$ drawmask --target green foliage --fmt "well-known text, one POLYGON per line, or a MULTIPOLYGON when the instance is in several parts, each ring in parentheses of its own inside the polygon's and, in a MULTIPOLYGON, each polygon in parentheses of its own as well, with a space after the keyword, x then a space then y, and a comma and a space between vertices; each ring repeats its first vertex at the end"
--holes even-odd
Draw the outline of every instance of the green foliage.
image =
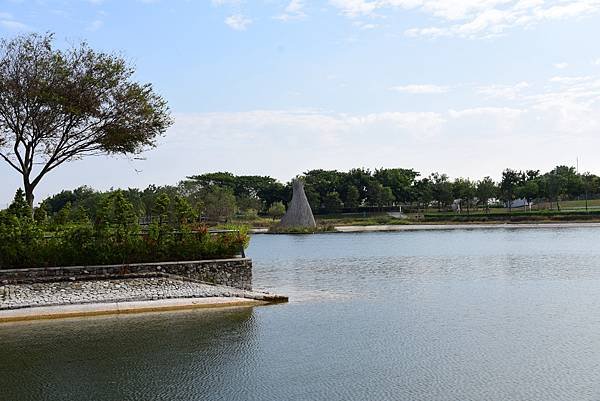
POLYGON ((236 218, 239 218, 245 220, 255 220, 259 218, 257 209, 246 209, 236 215, 236 218))
MULTIPOLYGON (((534 204, 550 201, 553 208, 559 208, 562 201, 582 200, 581 209, 588 206, 583 200, 600 198, 600 177, 588 173, 579 175, 572 167, 559 166, 544 174, 536 170, 505 170, 499 184, 488 176, 477 182, 463 179, 451 181, 446 174, 434 173, 425 178, 418 178, 418 173, 410 169, 382 169, 372 172, 367 169, 353 169, 347 172, 331 170, 312 170, 305 173, 305 191, 313 212, 323 215, 331 214, 381 211, 387 207, 400 205, 407 214, 413 211, 419 214, 436 203, 439 211, 448 211, 455 199, 460 199, 462 211, 468 211, 476 205, 488 210, 491 203, 496 206, 502 205, 497 201, 525 199, 534 204)), ((91 221, 95 224, 102 219, 103 208, 109 198, 119 191, 131 206, 133 214, 142 218, 142 225, 160 224, 151 227, 156 232, 183 225, 216 224, 226 221, 244 220, 255 225, 269 225, 266 217, 279 218, 291 197, 291 185, 278 183, 274 178, 258 176, 238 176, 228 173, 212 173, 192 177, 174 186, 150 186, 142 190, 133 188, 100 192, 87 187, 65 191, 45 199, 36 210, 35 219, 49 231, 55 231, 54 227, 91 221)), ((11 207, 24 215, 25 210, 22 199, 11 207)))
POLYGON ((275 225, 269 228, 269 233, 274 234, 312 234, 322 232, 335 232, 335 227, 332 225, 319 225, 313 228, 311 227, 280 227, 279 225, 275 225))
POLYGON ((415 200, 417 201, 419 207, 424 206, 426 209, 433 199, 433 183, 430 178, 424 178, 415 182, 413 191, 415 200))
POLYGON ((360 206, 361 199, 360 198, 360 194, 358 190, 355 186, 349 186, 346 191, 346 194, 344 202, 344 206, 348 208, 356 208, 360 206))
POLYGON ((393 217, 381 212, 371 212, 369 213, 348 213, 333 215, 325 215, 317 217, 317 224, 321 226, 344 226, 353 225, 362 226, 383 224, 386 225, 399 225, 410 224, 410 221, 393 217))
POLYGON ((215 186, 210 189, 204 200, 205 214, 212 220, 216 221, 222 219, 227 220, 231 218, 235 212, 236 208, 236 200, 233 192, 229 189, 215 186))
POLYGON ((371 181, 367 189, 367 203, 371 206, 375 206, 379 207, 388 206, 393 203, 394 199, 393 191, 388 187, 383 186, 381 183, 375 181, 371 181))
POLYGON ((493 180, 489 177, 485 177, 484 179, 480 180, 477 184, 476 195, 480 203, 487 209, 488 209, 490 199, 496 197, 497 193, 498 193, 498 189, 496 185, 493 180))
POLYGON ((268 211, 268 215, 274 220, 277 218, 281 218, 285 213, 286 210, 284 204, 281 202, 275 202, 269 207, 268 211))
POLYGON ((18 216, 7 211, 0 211, 0 267, 11 267, 30 266, 40 259, 43 255, 40 249, 44 242, 44 236, 43 231, 30 216, 18 216))
POLYGON ((89 202, 96 203, 101 195, 87 186, 83 186, 72 190, 64 190, 59 193, 45 199, 42 203, 41 207, 45 209, 48 213, 52 215, 59 212, 68 203, 79 206, 81 205, 88 209, 90 208, 89 202))
MULTIPOLYGON (((146 230, 141 228, 132 203, 127 199, 123 191, 116 191, 106 196, 101 205, 94 223, 89 220, 82 207, 73 211, 69 202, 60 210, 51 226, 35 221, 27 214, 17 215, 8 210, 0 212, 0 268, 16 268, 77 265, 91 265, 188 260, 230 257, 238 253, 242 246, 247 246, 249 239, 246 228, 240 232, 226 233, 218 235, 211 235, 205 226, 196 227, 193 222, 194 218, 193 210, 186 199, 175 197, 174 212, 177 219, 172 225, 167 218, 154 220, 146 230)), ((166 195, 157 200, 156 211, 166 217, 170 202, 166 195)))
POLYGON ((153 208, 153 214, 159 218, 160 223, 168 221, 168 214, 171 202, 170 197, 165 193, 161 193, 155 200, 153 208))
POLYGON ((466 207, 467 211, 469 211, 472 201, 476 194, 476 185, 471 180, 463 178, 459 178, 454 181, 452 188, 453 188, 453 194, 454 198, 461 200, 461 207, 466 207))
POLYGON ((27 216, 31 216, 32 212, 31 208, 25 199, 25 194, 23 190, 19 188, 16 192, 13 201, 8 208, 8 213, 9 213, 19 218, 25 217, 27 216))
POLYGON ((70 220, 71 216, 72 207, 70 202, 67 202, 64 206, 56 215, 53 220, 54 224, 59 225, 63 225, 67 224, 70 220))
POLYGON ((539 187, 538 180, 531 179, 533 180, 528 180, 522 183, 515 190, 516 196, 520 198, 527 199, 525 200, 531 201, 539 196, 539 187))
MULTIPOLYGON (((305 186, 305 194, 306 196, 313 213, 318 212, 321 208, 321 197, 317 191, 310 186, 308 187, 305 186)), ((290 185, 291 188, 291 182, 289 185, 290 185)))
POLYGON ((185 181, 180 184, 198 194, 207 193, 214 187, 226 188, 232 192, 236 199, 237 205, 241 210, 251 209, 262 210, 269 207, 273 203, 279 201, 287 201, 290 196, 289 192, 284 185, 278 182, 273 178, 265 176, 236 176, 230 173, 224 172, 217 172, 188 177, 189 181, 185 181))
POLYGON ((191 223, 195 220, 196 214, 187 199, 180 196, 176 196, 174 203, 174 213, 177 227, 181 227, 191 223))
POLYGON ((452 184, 449 180, 448 176, 444 174, 434 173, 429 176, 431 183, 432 199, 438 203, 438 210, 449 205, 453 202, 452 189, 452 184))
POLYGON ((258 198, 244 195, 240 197, 236 198, 236 203, 238 208, 240 212, 245 213, 250 210, 254 210, 257 214, 258 211, 263 209, 262 201, 258 198))
POLYGON ((404 203, 414 200, 415 196, 414 192, 411 189, 412 184, 419 175, 420 174, 412 169, 395 168, 391 169, 379 169, 374 171, 373 178, 385 187, 390 188, 396 201, 404 203))
POLYGON ((34 217, 35 221, 39 224, 45 224, 48 220, 48 215, 45 209, 40 207, 39 207, 35 209, 34 217))
POLYGON ((335 213, 339 212, 342 208, 343 204, 339 195, 337 192, 333 191, 326 194, 323 200, 323 206, 325 210, 329 213, 335 213))
POLYGON ((469 215, 465 214, 438 213, 434 214, 427 214, 423 217, 425 222, 492 222, 496 221, 511 222, 529 222, 574 221, 600 220, 600 211, 596 210, 592 211, 569 211, 569 212, 554 210, 524 211, 512 211, 512 212, 478 213, 469 215))
POLYGON ((511 169, 507 169, 502 172, 502 179, 499 186, 499 192, 501 199, 505 201, 508 205, 509 209, 511 209, 511 205, 513 200, 515 200, 515 191, 521 179, 520 174, 516 171, 511 169))

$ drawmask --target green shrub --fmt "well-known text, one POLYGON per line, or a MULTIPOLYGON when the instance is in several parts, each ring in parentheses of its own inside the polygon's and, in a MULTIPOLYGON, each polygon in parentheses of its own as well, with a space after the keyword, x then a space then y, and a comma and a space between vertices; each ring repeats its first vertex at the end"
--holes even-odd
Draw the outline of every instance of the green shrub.
POLYGON ((319 225, 313 228, 311 227, 282 227, 274 223, 269 229, 269 233, 278 234, 310 234, 322 232, 335 232, 335 227, 332 225, 319 225))
POLYGON ((15 208, 0 212, 0 268, 19 268, 61 266, 116 264, 207 259, 233 257, 248 245, 249 237, 246 228, 239 231, 211 234, 205 226, 195 227, 188 223, 187 214, 190 209, 181 203, 179 218, 173 225, 166 219, 155 219, 147 229, 141 228, 130 204, 122 194, 117 192, 108 197, 103 204, 94 223, 86 219, 60 225, 53 222, 51 226, 46 226, 43 221, 35 221, 29 214, 12 212, 15 208))

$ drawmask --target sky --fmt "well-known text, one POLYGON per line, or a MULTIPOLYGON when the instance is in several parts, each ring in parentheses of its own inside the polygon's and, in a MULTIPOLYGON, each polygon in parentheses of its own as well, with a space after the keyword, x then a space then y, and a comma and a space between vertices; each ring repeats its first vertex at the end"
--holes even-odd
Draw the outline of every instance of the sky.
MULTIPOLYGON (((7 39, 27 32, 54 32, 59 48, 86 40, 95 49, 120 54, 136 67, 135 79, 150 83, 168 102, 175 122, 155 148, 138 157, 95 157, 65 164, 49 174, 36 190, 37 201, 61 190, 87 185, 98 189, 144 187, 150 184, 174 184, 190 175, 216 171, 274 176, 283 182, 312 168, 335 169, 397 167, 414 168, 424 176, 437 171, 456 177, 498 179, 504 168, 549 170, 560 163, 575 166, 579 160, 579 170, 600 174, 600 65, 600 0, 213 0, 0 0, 0 36, 7 39)), ((0 163, 0 207, 7 204, 20 184, 19 173, 0 163)))

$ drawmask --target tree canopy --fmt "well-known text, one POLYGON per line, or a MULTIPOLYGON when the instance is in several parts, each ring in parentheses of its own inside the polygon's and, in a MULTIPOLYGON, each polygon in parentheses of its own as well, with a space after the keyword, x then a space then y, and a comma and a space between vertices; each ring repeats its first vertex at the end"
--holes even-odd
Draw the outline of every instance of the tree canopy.
POLYGON ((0 157, 21 175, 26 199, 29 205, 33 206, 34 190, 45 175, 63 163, 91 155, 110 154, 133 154, 155 145, 155 138, 164 133, 171 121, 166 101, 154 91, 151 85, 133 81, 134 68, 120 56, 95 51, 84 42, 67 49, 55 48, 53 34, 28 34, 0 42, 0 157))

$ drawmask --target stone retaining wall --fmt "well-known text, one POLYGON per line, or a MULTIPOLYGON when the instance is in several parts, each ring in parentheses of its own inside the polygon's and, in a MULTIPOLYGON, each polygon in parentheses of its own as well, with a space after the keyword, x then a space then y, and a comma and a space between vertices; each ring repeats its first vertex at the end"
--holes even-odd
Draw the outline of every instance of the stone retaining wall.
POLYGON ((12 284, 70 280, 93 279, 124 278, 151 273, 158 273, 183 277, 198 281, 227 286, 247 290, 252 290, 252 260, 247 258, 175 262, 144 263, 138 264, 64 267, 0 270, 0 284, 12 284))

